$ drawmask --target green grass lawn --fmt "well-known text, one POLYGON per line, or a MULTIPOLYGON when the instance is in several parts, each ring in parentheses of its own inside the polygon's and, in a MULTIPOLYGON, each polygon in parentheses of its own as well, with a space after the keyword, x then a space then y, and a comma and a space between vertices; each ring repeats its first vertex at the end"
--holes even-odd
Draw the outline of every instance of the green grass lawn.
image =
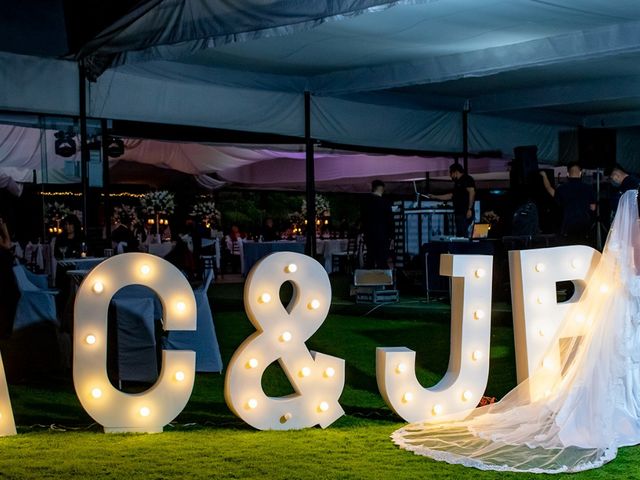
MULTIPOLYGON (((67 378, 49 379, 9 387, 19 436, 0 438, 0 478, 82 478, 97 477, 120 478, 306 478, 310 479, 411 478, 542 478, 536 475, 483 472, 433 461, 399 449, 392 444, 388 435, 403 424, 385 405, 377 389, 375 374, 375 348, 379 346, 406 346, 417 351, 417 373, 424 386, 435 384, 446 370, 449 349, 448 310, 444 305, 426 305, 416 299, 370 312, 370 308, 351 305, 337 294, 335 304, 324 325, 306 344, 312 349, 346 360, 346 381, 341 403, 347 414, 325 430, 317 428, 287 432, 255 431, 231 414, 223 400, 223 375, 199 374, 190 402, 174 423, 157 435, 104 434, 83 411, 67 378)), ((223 360, 226 364, 235 349, 253 330, 242 310, 241 291, 238 286, 220 285, 212 289, 213 307, 223 360)), ((516 384, 512 329, 507 326, 494 326, 492 333, 491 368, 487 395, 500 397, 516 384)), ((640 478, 640 447, 621 449, 618 459, 598 470, 576 474, 570 478, 640 478)), ((271 395, 282 395, 292 391, 280 368, 271 366, 263 378, 264 389, 271 395)))

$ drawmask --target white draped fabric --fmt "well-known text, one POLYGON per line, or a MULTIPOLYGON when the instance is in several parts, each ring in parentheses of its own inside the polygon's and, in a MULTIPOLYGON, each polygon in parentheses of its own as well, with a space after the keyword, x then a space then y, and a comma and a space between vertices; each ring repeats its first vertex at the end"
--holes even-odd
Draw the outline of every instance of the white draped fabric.
MULTIPOLYGON (((220 188, 228 182, 262 188, 303 188, 306 180, 305 153, 300 145, 278 145, 268 146, 254 145, 238 146, 172 142, 153 140, 125 139, 125 152, 121 157, 109 160, 112 167, 122 160, 168 169, 194 175, 199 185, 210 190, 220 188), (206 174, 216 173, 221 179, 214 179, 206 174)), ((320 187, 350 190, 355 185, 363 186, 375 178, 383 178, 392 181, 402 181, 424 178, 425 172, 430 172, 433 178, 446 174, 453 159, 449 157, 370 154, 318 148, 315 153, 316 181, 320 187)), ((56 155, 54 145, 54 130, 44 130, 20 126, 0 125, 0 176, 4 175, 20 182, 31 182, 34 170, 38 180, 53 183, 78 182, 79 178, 69 175, 73 170, 65 169, 66 164, 79 161, 79 153, 67 158, 56 155)), ((470 160, 470 173, 477 174, 506 171, 506 160, 490 158, 478 158, 470 160)))
POLYGON ((442 461, 488 470, 546 473, 572 472, 596 468, 615 458, 618 447, 640 443, 640 234, 636 190, 624 194, 602 256, 580 301, 570 309, 553 343, 561 341, 562 374, 548 392, 548 396, 533 402, 529 401, 528 380, 519 385, 496 404, 476 409, 467 420, 435 424, 422 423, 408 425, 391 435, 395 443, 407 450, 442 461), (570 337, 569 333, 579 314, 584 315, 588 328, 582 337, 570 337))

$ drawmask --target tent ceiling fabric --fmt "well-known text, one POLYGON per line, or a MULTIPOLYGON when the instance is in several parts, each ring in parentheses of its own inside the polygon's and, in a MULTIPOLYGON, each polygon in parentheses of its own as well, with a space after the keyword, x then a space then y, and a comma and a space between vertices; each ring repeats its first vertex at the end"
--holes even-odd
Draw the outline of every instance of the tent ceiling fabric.
MULTIPOLYGON (((640 7, 636 0, 490 0, 437 0, 381 2, 308 2, 302 11, 287 1, 273 2, 242 1, 231 9, 226 1, 189 1, 165 0, 137 20, 109 33, 114 39, 102 43, 94 54, 117 53, 116 64, 124 65, 123 71, 160 75, 182 75, 185 81, 211 81, 231 86, 293 92, 309 90, 317 96, 366 99, 367 92, 385 91, 391 102, 413 102, 433 110, 461 110, 466 99, 472 112, 509 116, 512 112, 537 110, 539 120, 544 110, 557 125, 618 124, 636 124, 636 116, 610 117, 613 112, 640 111, 637 66, 640 62, 640 7), (167 20, 167 27, 159 33, 160 18, 167 20)), ((83 53, 91 53, 91 43, 83 53)), ((372 96, 371 104, 381 98, 372 96)))
MULTIPOLYGON (((297 0, 146 0, 140 2, 119 0, 117 19, 75 52, 75 59, 84 59, 101 76, 89 86, 89 116, 94 117, 262 132, 301 137, 304 133, 303 91, 312 92, 312 135, 321 141, 437 152, 462 152, 462 110, 469 107, 469 151, 501 150, 508 155, 516 145, 537 144, 542 161, 557 161, 557 132, 571 127, 640 127, 640 6, 637 0, 324 0, 304 2, 297 0)), ((21 5, 15 2, 11 38, 0 38, 0 110, 78 115, 78 79, 75 61, 47 58, 65 42, 64 28, 50 26, 38 37, 36 28, 42 16, 15 15, 21 5), (20 21, 26 24, 25 34, 34 36, 23 50, 17 49, 20 21), (38 51, 36 39, 50 44, 38 51)), ((58 0, 52 22, 68 19, 73 2, 58 0)), ((638 130, 628 129, 622 145, 637 144, 629 140, 638 130)), ((47 6, 42 0, 22 13, 47 6)), ((79 39, 79 34, 67 31, 66 37, 79 39)))

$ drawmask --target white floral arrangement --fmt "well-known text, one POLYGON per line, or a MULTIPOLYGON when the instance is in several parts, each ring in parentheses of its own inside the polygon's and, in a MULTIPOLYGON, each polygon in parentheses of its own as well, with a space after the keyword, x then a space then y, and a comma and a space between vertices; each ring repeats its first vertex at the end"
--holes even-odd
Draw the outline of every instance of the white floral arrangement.
POLYGON ((150 192, 144 195, 140 200, 142 208, 147 215, 166 214, 168 215, 173 214, 175 206, 174 194, 164 190, 162 191, 150 192))
POLYGON ((140 223, 140 221, 136 207, 131 206, 127 205, 113 207, 112 224, 122 223, 127 217, 131 225, 134 225, 140 223))
POLYGON ((63 203, 54 202, 52 203, 45 203, 44 208, 44 214, 45 222, 49 225, 57 224, 61 221, 66 217, 74 214, 74 211, 63 203))
POLYGON ((215 208, 215 202, 211 201, 203 201, 193 205, 189 215, 191 215, 199 218, 203 221, 207 223, 212 225, 220 222, 221 216, 221 212, 215 208))
POLYGON ((303 214, 299 212, 293 212, 288 215, 289 221, 294 224, 298 225, 302 225, 304 222, 305 218, 303 214))
MULTIPOLYGON (((330 216, 330 204, 327 198, 320 194, 316 194, 315 198, 316 208, 316 217, 326 216, 330 216)), ((301 215, 306 218, 307 212, 307 203, 305 198, 302 202, 301 211, 301 215)))

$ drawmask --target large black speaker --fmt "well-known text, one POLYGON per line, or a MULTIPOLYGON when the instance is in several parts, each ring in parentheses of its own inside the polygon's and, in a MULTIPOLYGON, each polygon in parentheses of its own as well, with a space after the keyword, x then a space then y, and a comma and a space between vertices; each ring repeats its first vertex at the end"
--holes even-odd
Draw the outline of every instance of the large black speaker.
POLYGON ((520 146, 514 148, 514 157, 511 164, 510 177, 510 183, 512 188, 531 183, 538 174, 537 146, 533 145, 528 146, 520 146))
POLYGON ((616 130, 612 129, 596 128, 580 128, 576 130, 559 132, 559 163, 565 165, 571 162, 578 162, 582 168, 589 169, 596 169, 601 168, 607 170, 613 167, 616 162, 616 130))
POLYGON ((578 130, 578 150, 579 162, 582 168, 591 169, 602 168, 606 170, 612 168, 616 162, 616 130, 612 129, 598 128, 583 128, 578 130))

